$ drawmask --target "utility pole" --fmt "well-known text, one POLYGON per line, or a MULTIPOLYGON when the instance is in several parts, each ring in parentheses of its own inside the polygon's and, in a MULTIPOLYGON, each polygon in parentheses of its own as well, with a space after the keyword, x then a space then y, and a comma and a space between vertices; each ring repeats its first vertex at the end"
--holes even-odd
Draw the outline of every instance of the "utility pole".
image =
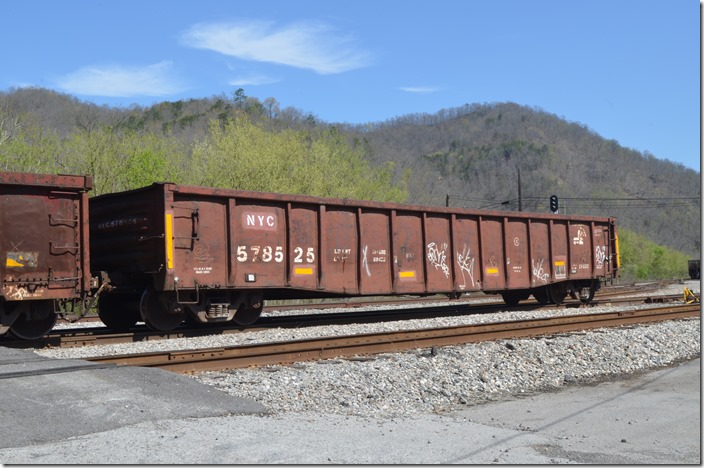
POLYGON ((522 202, 521 187, 521 183, 520 168, 517 168, 518 172, 518 211, 522 213, 522 202))

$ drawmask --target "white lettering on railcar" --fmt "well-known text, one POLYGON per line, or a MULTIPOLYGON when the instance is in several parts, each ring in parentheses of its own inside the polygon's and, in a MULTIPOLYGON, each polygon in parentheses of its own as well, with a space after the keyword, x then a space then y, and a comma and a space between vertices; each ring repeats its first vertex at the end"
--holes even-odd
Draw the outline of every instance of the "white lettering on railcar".
POLYGON ((305 263, 311 264, 315 262, 315 249, 312 247, 307 247, 305 248, 298 246, 294 248, 294 260, 293 258, 294 263, 304 263, 304 253, 305 255, 305 263))
POLYGON ((351 258, 352 249, 348 248, 333 248, 333 262, 337 263, 338 262, 345 262, 351 258))
POLYGON ((584 239, 586 236, 586 231, 584 227, 585 226, 578 226, 577 232, 577 236, 573 238, 573 245, 583 245, 584 243, 584 239))
POLYGON ((275 247, 267 245, 262 246, 258 245, 247 246, 245 245, 238 245, 236 251, 236 259, 239 263, 243 263, 247 262, 252 263, 262 262, 267 263, 273 261, 277 263, 282 263, 284 259, 284 252, 282 246, 277 246, 275 247))
POLYGON ((245 212, 242 214, 243 224, 245 229, 263 230, 272 231, 276 230, 277 224, 277 218, 275 214, 264 212, 245 212))

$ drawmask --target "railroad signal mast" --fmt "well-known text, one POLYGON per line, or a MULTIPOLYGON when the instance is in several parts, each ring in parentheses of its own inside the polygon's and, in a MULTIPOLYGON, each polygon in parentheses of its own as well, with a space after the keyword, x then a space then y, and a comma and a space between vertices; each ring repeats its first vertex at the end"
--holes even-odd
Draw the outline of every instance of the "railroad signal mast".
POLYGON ((558 212, 559 207, 558 202, 558 198, 557 196, 553 194, 550 198, 550 208, 552 212, 557 214, 558 212))

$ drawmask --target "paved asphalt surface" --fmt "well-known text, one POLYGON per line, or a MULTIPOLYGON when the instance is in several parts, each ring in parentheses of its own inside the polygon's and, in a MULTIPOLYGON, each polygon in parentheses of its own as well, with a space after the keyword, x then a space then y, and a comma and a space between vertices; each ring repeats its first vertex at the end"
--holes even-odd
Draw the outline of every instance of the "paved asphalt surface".
POLYGON ((0 464, 207 464, 276 463, 299 464, 341 463, 412 464, 430 463, 491 464, 593 463, 598 464, 701 464, 701 360, 696 359, 677 366, 590 386, 571 386, 555 392, 527 395, 511 400, 472 406, 457 412, 380 420, 320 414, 271 414, 260 404, 225 394, 183 376, 152 369, 105 367, 81 361, 50 361, 27 351, 0 348, 0 428, 0 464))

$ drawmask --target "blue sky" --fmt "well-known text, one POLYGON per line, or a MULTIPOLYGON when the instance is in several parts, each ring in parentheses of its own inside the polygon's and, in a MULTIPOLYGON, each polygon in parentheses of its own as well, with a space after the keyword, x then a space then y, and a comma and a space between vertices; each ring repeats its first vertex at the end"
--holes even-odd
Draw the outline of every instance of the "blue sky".
POLYGON ((620 144, 700 171, 700 36, 700 0, 438 0, 434 1, 402 0, 270 0, 248 1, 224 0, 123 0, 119 1, 76 0, 2 0, 0 91, 34 85, 73 95, 81 100, 118 107, 223 95, 230 97, 239 88, 260 101, 273 96, 281 107, 295 107, 326 122, 372 123, 411 113, 428 113, 472 103, 511 102, 536 107, 582 125, 620 144))

